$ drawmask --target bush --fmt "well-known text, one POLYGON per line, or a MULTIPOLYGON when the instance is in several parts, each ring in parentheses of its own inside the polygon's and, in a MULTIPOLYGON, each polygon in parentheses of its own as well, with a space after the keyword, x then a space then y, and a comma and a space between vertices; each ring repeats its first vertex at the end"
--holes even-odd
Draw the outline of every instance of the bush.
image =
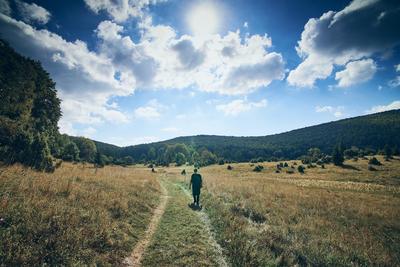
POLYGON ((225 163, 226 162, 222 159, 221 158, 218 162, 219 165, 224 165, 225 163))
POLYGON ((294 172, 294 169, 291 168, 291 169, 286 170, 286 173, 291 174, 295 173, 294 172))
POLYGON ((299 165, 297 169, 299 173, 304 173, 305 168, 304 167, 303 165, 299 165))
POLYGON ((227 170, 233 170, 233 167, 230 165, 228 165, 227 168, 227 170))
POLYGON ((252 170, 256 172, 261 172, 264 168, 262 165, 258 165, 252 170))
POLYGON ((372 165, 376 165, 378 166, 382 165, 380 161, 375 157, 374 157, 370 159, 368 163, 368 164, 372 165))
POLYGON ((284 167, 288 167, 288 163, 286 161, 284 164, 284 167))

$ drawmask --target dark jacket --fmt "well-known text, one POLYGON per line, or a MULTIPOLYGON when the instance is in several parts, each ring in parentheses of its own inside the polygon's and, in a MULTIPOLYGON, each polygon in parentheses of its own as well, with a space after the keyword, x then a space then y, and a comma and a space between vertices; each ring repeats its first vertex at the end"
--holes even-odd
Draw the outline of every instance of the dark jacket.
POLYGON ((200 193, 200 189, 202 186, 202 178, 200 174, 196 173, 194 173, 193 175, 192 173, 190 184, 191 182, 192 190, 193 195, 199 195, 200 193))

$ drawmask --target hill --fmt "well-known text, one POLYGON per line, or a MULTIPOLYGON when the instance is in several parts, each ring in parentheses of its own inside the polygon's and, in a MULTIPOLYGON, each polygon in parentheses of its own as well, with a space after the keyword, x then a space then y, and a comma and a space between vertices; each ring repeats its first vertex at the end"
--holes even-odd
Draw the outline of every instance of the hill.
MULTIPOLYGON (((331 122, 278 134, 256 137, 246 137, 203 135, 180 137, 160 142, 124 147, 119 147, 97 142, 99 152, 114 157, 132 157, 135 162, 144 161, 165 161, 169 157, 173 159, 175 155, 165 155, 168 149, 182 143, 186 148, 179 147, 175 154, 183 153, 190 162, 195 152, 201 157, 205 150, 214 160, 218 158, 230 161, 248 161, 255 158, 272 159, 294 159, 306 154, 310 148, 319 148, 322 153, 330 154, 337 143, 341 142, 344 148, 356 147, 363 150, 365 154, 376 153, 387 145, 397 152, 397 147, 400 147, 400 110, 394 110, 385 112, 362 116, 331 122)), ((169 153, 174 154, 174 150, 169 153)))

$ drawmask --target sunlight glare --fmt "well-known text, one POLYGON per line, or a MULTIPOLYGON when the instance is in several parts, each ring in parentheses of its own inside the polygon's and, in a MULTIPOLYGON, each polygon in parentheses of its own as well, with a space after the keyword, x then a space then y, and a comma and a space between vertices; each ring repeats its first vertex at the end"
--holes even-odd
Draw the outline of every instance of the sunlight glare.
POLYGON ((218 20, 218 16, 216 8, 212 3, 208 2, 204 2, 196 5, 190 11, 187 16, 187 21, 192 32, 196 36, 205 36, 210 35, 217 32, 219 22, 218 20))

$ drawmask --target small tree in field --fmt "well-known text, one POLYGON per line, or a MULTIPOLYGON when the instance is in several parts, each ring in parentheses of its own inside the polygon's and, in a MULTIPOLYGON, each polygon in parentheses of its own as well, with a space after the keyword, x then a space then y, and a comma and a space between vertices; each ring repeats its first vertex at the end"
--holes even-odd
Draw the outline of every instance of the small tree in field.
POLYGON ((184 154, 180 152, 178 153, 177 154, 175 158, 175 161, 177 166, 180 166, 186 163, 186 158, 184 154))
POLYGON ((101 153, 99 152, 97 152, 96 155, 95 160, 95 164, 94 164, 96 168, 100 168, 104 167, 105 163, 101 153))
POLYGON ((385 155, 385 159, 388 160, 392 158, 392 150, 389 145, 385 145, 384 150, 385 155))
POLYGON ((343 151, 340 144, 337 144, 334 149, 333 152, 332 156, 332 160, 334 164, 334 165, 338 166, 342 166, 344 161, 343 151))

